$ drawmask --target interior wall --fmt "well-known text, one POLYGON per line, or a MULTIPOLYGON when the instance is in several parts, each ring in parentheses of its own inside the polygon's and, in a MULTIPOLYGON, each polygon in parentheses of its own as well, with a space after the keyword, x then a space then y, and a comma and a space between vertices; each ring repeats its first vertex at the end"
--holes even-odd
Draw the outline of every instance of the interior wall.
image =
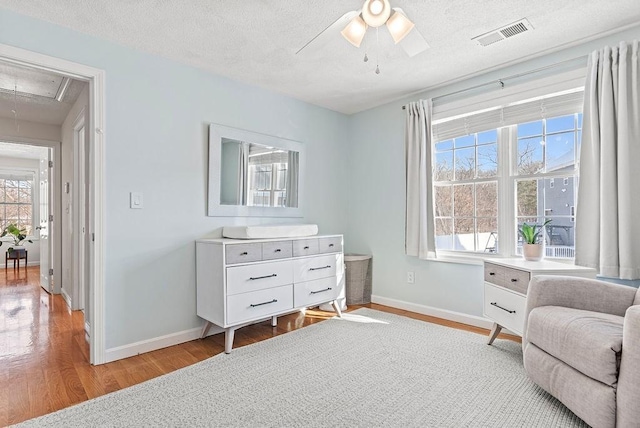
MULTIPOLYGON (((62 265, 62 292, 72 299, 73 293, 73 269, 75 257, 73 250, 73 211, 75 202, 73 196, 76 183, 74 183, 74 125, 84 108, 86 140, 88 141, 88 121, 89 90, 87 83, 70 110, 61 127, 61 167, 62 199, 62 218, 60 224, 62 235, 61 245, 62 265), (69 183, 68 192, 65 192, 65 183, 69 183)), ((80 302, 73 302, 74 310, 80 302)))
MULTIPOLYGON (((33 225, 39 225, 39 211, 38 207, 39 203, 39 160, 34 159, 30 159, 0 156, 0 169, 13 170, 13 169, 24 170, 29 170, 34 172, 33 199, 33 225)), ((37 266, 40 262, 40 245, 37 236, 31 235, 27 237, 34 242, 30 243, 25 241, 23 245, 27 251, 29 266, 37 266)), ((5 267, 5 255, 8 249, 12 245, 8 242, 4 242, 0 248, 0 266, 5 267)), ((13 269, 13 261, 9 261, 9 266, 13 269)), ((24 260, 20 260, 22 266, 24 266, 24 260)))
POLYGON ((483 283, 482 266, 476 265, 422 260, 406 256, 404 251, 405 203, 405 167, 404 136, 405 112, 401 109, 402 105, 415 100, 436 97, 487 82, 554 64, 587 54, 606 45, 616 45, 620 41, 640 38, 640 26, 629 30, 602 38, 464 81, 402 99, 352 116, 350 122, 349 167, 349 202, 347 234, 345 240, 347 251, 374 254, 373 293, 380 297, 458 312, 469 315, 482 316, 482 291, 483 283), (407 284, 406 279, 408 270, 415 272, 415 284, 407 284))
POLYGON ((162 58, 128 48, 4 10, 0 16, 0 43, 11 45, 103 69, 106 73, 106 166, 105 235, 106 345, 108 349, 200 327, 202 323, 195 312, 195 239, 205 236, 220 236, 222 226, 229 225, 301 221, 319 224, 320 233, 344 233, 347 225, 347 158, 344 151, 348 141, 348 117, 343 115, 256 87, 240 83, 162 58), (307 201, 305 218, 291 219, 206 217, 208 136, 207 127, 212 122, 299 141, 306 145, 309 162, 305 172, 307 201), (129 208, 130 191, 143 192, 145 208, 133 210, 129 208))
POLYGON ((15 119, 11 118, 0 117, 0 137, 6 140, 15 140, 28 139, 37 140, 60 141, 61 135, 61 127, 57 125, 52 125, 34 122, 23 121, 18 119, 18 127, 16 127, 15 119))

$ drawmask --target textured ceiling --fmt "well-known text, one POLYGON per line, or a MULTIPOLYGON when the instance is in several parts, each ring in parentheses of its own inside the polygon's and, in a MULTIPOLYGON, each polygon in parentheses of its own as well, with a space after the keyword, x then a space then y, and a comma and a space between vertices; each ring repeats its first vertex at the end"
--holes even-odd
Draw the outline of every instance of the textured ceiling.
POLYGON ((14 111, 16 112, 18 121, 27 121, 55 125, 61 125, 84 87, 87 83, 72 79, 61 100, 57 101, 55 97, 62 84, 63 76, 53 73, 15 65, 8 63, 0 62, 0 117, 15 118, 14 111))
POLYGON ((353 47, 336 32, 325 38, 324 43, 313 43, 298 56, 294 53, 314 36, 346 12, 361 8, 362 0, 195 0, 189 1, 131 0, 0 0, 1 7, 202 68, 233 79, 267 88, 318 105, 346 113, 361 111, 410 93, 449 82, 584 40, 640 21, 640 0, 634 0, 497 0, 475 1, 449 0, 391 0, 392 7, 402 7, 430 45, 430 49, 409 59, 400 47, 394 46, 384 26, 379 30, 379 59, 381 74, 375 75, 375 32, 370 29, 363 44, 368 50, 370 62, 362 62, 364 50, 353 47), (536 29, 482 48, 471 38, 526 17, 536 29))

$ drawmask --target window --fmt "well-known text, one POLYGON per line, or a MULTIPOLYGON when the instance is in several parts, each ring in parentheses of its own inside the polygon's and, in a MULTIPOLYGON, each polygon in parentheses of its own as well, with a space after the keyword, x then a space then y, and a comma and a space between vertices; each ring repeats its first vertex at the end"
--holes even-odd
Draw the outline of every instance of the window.
POLYGON ((449 251, 473 253, 499 253, 506 256, 520 254, 522 243, 516 230, 523 222, 540 224, 546 219, 552 219, 545 232, 546 256, 553 258, 574 258, 574 212, 576 192, 576 157, 579 150, 582 123, 581 104, 574 94, 572 101, 562 97, 564 105, 549 110, 561 113, 573 110, 571 114, 565 114, 534 120, 520 119, 540 117, 545 108, 526 114, 522 103, 517 106, 522 110, 514 112, 503 108, 498 113, 484 111, 474 116, 443 121, 434 126, 434 156, 433 177, 434 183, 436 248, 440 251, 449 251), (493 129, 487 129, 488 124, 506 122, 505 126, 497 126, 493 129), (500 118, 492 121, 491 114, 500 118), (511 113, 511 120, 504 120, 511 113))
POLYGON ((0 173, 0 227, 3 229, 8 225, 12 223, 17 225, 21 229, 25 229, 28 236, 33 233, 33 175, 20 175, 4 174, 0 173))
POLYGON ((248 205, 253 206, 270 207, 286 207, 286 192, 288 156, 288 152, 269 148, 268 151, 249 155, 249 180, 248 205))

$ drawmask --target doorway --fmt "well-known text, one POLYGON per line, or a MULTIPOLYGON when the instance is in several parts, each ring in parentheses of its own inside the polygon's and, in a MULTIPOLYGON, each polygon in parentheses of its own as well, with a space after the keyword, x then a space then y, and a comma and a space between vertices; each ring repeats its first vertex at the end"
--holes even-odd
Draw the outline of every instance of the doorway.
MULTIPOLYGON (((52 252, 48 257, 53 267, 53 283, 50 288, 54 294, 60 291, 73 309, 84 309, 87 321, 89 349, 89 359, 92 364, 104 363, 104 308, 103 277, 103 208, 104 114, 104 71, 5 45, 0 45, 0 66, 16 66, 35 74, 52 74, 61 79, 57 87, 58 92, 77 83, 86 86, 86 102, 82 120, 78 119, 79 111, 69 112, 65 122, 71 126, 71 140, 61 133, 59 141, 70 141, 70 146, 62 144, 58 154, 62 161, 59 165, 71 165, 69 176, 58 170, 58 181, 55 176, 38 186, 43 193, 49 193, 56 200, 55 192, 60 193, 59 204, 42 205, 40 214, 44 217, 48 214, 49 228, 43 239, 50 239, 52 252), (84 176, 75 167, 78 156, 82 156, 84 176), (66 246, 58 247, 64 236, 68 237, 69 254, 64 254, 66 246), (84 179, 83 186, 77 186, 76 179, 84 179), (83 154, 78 153, 78 144, 83 144, 83 154), (77 205, 79 201, 84 201, 83 211, 77 205), (60 235, 60 241, 56 242, 56 234, 60 235), (63 265, 64 260, 71 262, 63 265), (45 213, 47 206, 50 212, 45 213), (80 262, 79 251, 82 255, 80 262)), ((31 127, 34 134, 24 137, 30 121, 24 120, 29 109, 13 108, 18 111, 14 121, 14 130, 0 127, 0 139, 11 143, 46 145, 48 139, 37 134, 49 130, 52 123, 31 127), (22 129, 17 128, 22 122, 22 129)), ((16 102, 18 89, 14 86, 13 95, 16 102)), ((0 117, 0 126, 5 119, 12 119, 0 117)), ((42 162, 49 168, 50 162, 42 162)))

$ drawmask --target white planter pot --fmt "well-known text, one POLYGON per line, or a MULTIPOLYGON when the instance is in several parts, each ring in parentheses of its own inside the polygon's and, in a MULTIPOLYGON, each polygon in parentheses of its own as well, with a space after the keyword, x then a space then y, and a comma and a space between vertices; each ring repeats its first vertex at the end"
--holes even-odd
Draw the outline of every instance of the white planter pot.
POLYGON ((523 256, 525 260, 532 261, 537 261, 541 260, 544 256, 544 244, 528 244, 524 243, 522 248, 523 252, 523 256))

